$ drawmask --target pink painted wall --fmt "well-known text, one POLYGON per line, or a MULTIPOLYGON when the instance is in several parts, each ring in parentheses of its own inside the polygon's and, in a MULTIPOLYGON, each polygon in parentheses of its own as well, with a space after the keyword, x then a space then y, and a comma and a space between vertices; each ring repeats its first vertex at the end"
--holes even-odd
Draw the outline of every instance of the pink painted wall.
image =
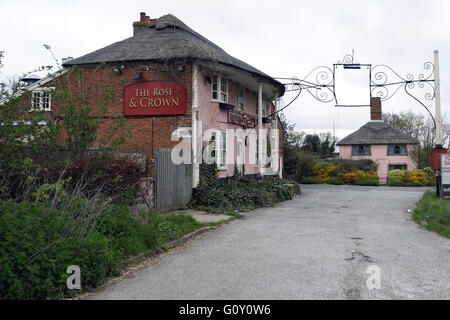
POLYGON ((404 156, 396 155, 388 155, 388 145, 371 145, 371 156, 352 156, 352 146, 339 146, 339 157, 343 159, 350 159, 354 160, 369 159, 373 161, 377 164, 377 173, 379 177, 380 184, 386 184, 390 164, 407 165, 407 171, 413 171, 417 169, 417 165, 410 156, 413 146, 408 144, 408 155, 404 156))
MULTIPOLYGON (((204 134, 207 129, 218 129, 222 130, 231 129, 243 129, 243 127, 228 123, 227 116, 227 111, 221 110, 219 107, 219 103, 211 101, 211 84, 205 81, 206 72, 198 70, 198 88, 199 110, 199 120, 202 121, 202 130, 204 134)), ((256 109, 255 92, 245 89, 244 113, 256 115, 256 109)), ((244 174, 246 175, 258 173, 258 169, 256 164, 250 163, 250 152, 254 153, 256 151, 250 150, 250 145, 246 145, 244 151, 244 174)), ((238 85, 228 79, 228 103, 235 106, 234 111, 237 111, 237 99, 238 85)), ((228 164, 226 170, 219 170, 219 178, 234 176, 234 164, 228 164)), ((266 101, 268 111, 267 109, 267 114, 273 113, 268 109, 272 108, 269 100, 266 101)), ((263 128, 271 128, 271 124, 263 124, 263 128)), ((237 142, 234 140, 233 148, 235 151, 237 142)), ((234 162, 236 162, 236 154, 234 151, 234 162)), ((251 132, 256 134, 257 129, 255 129, 251 132)), ((204 148, 207 142, 203 142, 203 146, 204 148)), ((231 152, 227 152, 228 157, 231 152)), ((211 76, 211 73, 206 74, 211 76)), ((227 140, 230 141, 229 137, 227 140)))

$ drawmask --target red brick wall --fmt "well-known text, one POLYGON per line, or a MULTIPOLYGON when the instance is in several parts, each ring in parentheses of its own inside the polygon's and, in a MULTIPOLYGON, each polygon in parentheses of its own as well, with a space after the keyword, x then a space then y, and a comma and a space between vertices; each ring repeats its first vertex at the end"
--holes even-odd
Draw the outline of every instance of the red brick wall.
MULTIPOLYGON (((126 143, 119 148, 119 152, 135 152, 147 154, 148 175, 152 175, 153 171, 152 159, 159 148, 171 148, 179 142, 171 141, 171 133, 179 127, 191 127, 192 87, 192 66, 187 64, 183 71, 162 72, 163 65, 154 63, 134 64, 123 64, 125 68, 121 69, 122 73, 117 76, 113 71, 111 66, 83 67, 70 72, 44 85, 46 87, 62 87, 64 83, 68 84, 69 92, 75 97, 79 97, 81 92, 85 94, 90 93, 90 104, 93 108, 92 115, 96 116, 102 104, 96 100, 109 91, 113 91, 113 96, 105 106, 107 110, 105 116, 110 117, 123 114, 123 88, 130 84, 135 83, 134 77, 137 72, 143 72, 143 81, 174 81, 182 83, 186 89, 186 114, 173 116, 138 116, 126 117, 126 124, 132 127, 130 135, 126 143), (147 65, 151 69, 146 71, 147 65)), ((53 118, 61 117, 61 104, 55 93, 52 97, 52 109, 50 113, 53 118)), ((112 119, 104 118, 99 129, 99 138, 107 132, 112 123, 112 119)))

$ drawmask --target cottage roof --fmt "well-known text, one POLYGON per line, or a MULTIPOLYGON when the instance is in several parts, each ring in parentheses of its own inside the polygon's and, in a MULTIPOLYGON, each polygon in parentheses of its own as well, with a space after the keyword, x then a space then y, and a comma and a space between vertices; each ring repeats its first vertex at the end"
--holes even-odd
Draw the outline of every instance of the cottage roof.
POLYGON ((378 144, 413 144, 417 143, 412 137, 406 134, 402 133, 397 130, 393 128, 383 121, 369 121, 358 130, 342 139, 338 144, 339 146, 346 145, 378 144))
POLYGON ((218 63, 240 69, 262 78, 274 85, 280 90, 281 96, 284 92, 284 86, 280 83, 261 71, 246 63, 231 56, 218 46, 190 28, 177 18, 171 14, 167 14, 153 21, 146 30, 124 40, 115 43, 78 58, 69 61, 63 64, 63 66, 68 66, 88 64, 95 64, 105 62, 146 61, 146 60, 161 61, 166 61, 176 59, 193 59, 211 63, 218 63))

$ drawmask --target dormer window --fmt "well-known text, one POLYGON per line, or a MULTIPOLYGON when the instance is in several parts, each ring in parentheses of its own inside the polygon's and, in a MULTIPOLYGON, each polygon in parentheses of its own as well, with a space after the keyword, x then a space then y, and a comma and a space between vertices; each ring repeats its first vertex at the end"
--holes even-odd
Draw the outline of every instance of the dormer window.
POLYGON ((33 90, 31 94, 31 110, 29 111, 51 111, 51 92, 52 88, 40 88, 33 90))
POLYGON ((219 75, 213 75, 212 80, 212 101, 227 103, 228 101, 228 80, 219 75))

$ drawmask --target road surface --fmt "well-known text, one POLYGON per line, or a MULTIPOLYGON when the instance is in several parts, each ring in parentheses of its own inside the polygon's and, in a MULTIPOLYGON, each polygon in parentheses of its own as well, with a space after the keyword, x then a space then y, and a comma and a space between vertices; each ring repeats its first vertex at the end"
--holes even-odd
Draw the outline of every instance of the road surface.
POLYGON ((147 269, 138 271, 88 297, 90 299, 450 299, 450 240, 422 228, 415 223, 408 212, 421 197, 426 188, 357 187, 353 186, 302 186, 302 196, 270 208, 263 208, 245 214, 244 219, 234 221, 193 242, 186 248, 169 256, 147 269))

